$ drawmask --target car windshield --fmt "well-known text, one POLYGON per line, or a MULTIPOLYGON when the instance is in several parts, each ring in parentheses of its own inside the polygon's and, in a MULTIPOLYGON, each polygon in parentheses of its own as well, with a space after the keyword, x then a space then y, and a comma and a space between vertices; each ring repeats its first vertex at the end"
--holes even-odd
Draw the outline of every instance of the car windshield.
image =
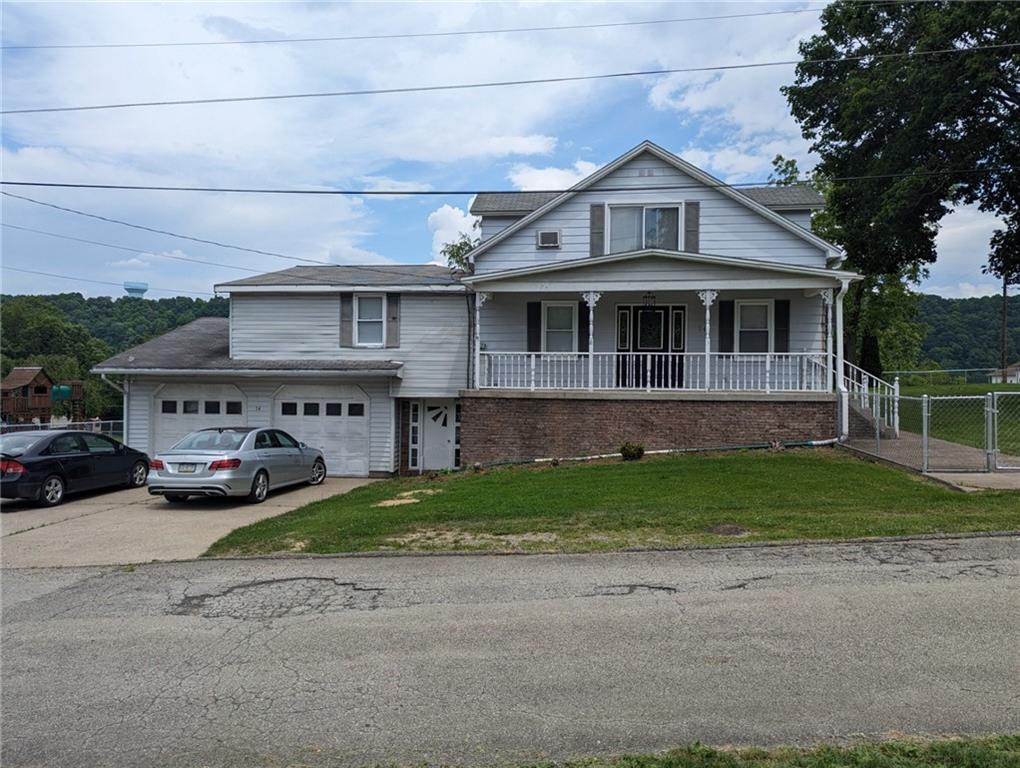
POLYGON ((226 430, 222 431, 214 430, 204 430, 189 434, 179 442, 173 446, 171 450, 220 451, 231 451, 236 450, 240 447, 248 433, 247 431, 226 430))
POLYGON ((6 434, 0 436, 0 453, 9 456, 16 456, 21 455, 37 442, 42 439, 42 436, 35 434, 6 434))

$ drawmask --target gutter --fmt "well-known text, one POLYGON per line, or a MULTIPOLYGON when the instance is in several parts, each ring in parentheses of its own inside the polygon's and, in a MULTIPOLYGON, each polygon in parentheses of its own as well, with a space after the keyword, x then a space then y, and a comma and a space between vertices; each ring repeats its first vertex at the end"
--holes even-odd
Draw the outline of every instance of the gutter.
POLYGON ((98 369, 91 370, 105 379, 106 374, 161 376, 224 376, 248 378, 294 377, 334 377, 357 378, 369 377, 373 378, 384 377, 403 378, 400 368, 376 369, 356 369, 352 370, 336 369, 312 369, 308 370, 294 369, 182 369, 148 368, 120 369, 112 368, 98 369))

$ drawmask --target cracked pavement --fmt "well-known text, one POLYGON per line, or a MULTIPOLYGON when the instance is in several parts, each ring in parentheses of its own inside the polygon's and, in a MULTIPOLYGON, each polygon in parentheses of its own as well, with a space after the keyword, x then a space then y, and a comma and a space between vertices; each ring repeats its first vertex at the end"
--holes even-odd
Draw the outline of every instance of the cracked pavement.
POLYGON ((696 740, 712 744, 771 744, 878 738, 893 732, 925 735, 1002 732, 1020 729, 1020 537, 994 537, 587 555, 377 557, 207 560, 119 568, 3 569, 3 739, 0 760, 4 766, 334 766, 424 762, 475 765, 660 749, 696 740))

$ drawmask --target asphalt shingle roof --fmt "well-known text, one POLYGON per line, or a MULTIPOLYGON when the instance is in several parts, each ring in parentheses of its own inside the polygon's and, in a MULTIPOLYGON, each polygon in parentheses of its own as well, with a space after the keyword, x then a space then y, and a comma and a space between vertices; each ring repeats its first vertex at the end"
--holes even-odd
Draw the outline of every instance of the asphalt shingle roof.
POLYGON ((120 353, 98 364, 93 370, 99 373, 115 370, 244 370, 291 371, 314 370, 343 371, 380 370, 398 370, 403 363, 392 361, 341 360, 333 359, 267 360, 232 360, 229 355, 229 322, 228 318, 208 317, 198 319, 156 338, 120 353))
MULTIPOLYGON (((525 216, 560 195, 555 192, 501 192, 497 193, 481 193, 476 196, 470 208, 470 213, 474 215, 498 215, 525 216)), ((805 209, 822 207, 823 197, 809 185, 792 185, 783 187, 772 186, 741 188, 733 188, 738 192, 767 207, 790 209, 801 208, 805 209)))
POLYGON ((377 285, 392 286, 442 286, 459 284, 455 274, 447 267, 436 265, 396 265, 364 266, 325 265, 321 266, 299 266, 219 284, 223 287, 245 286, 282 285, 290 286, 303 285, 373 286, 377 285))
POLYGON ((0 384, 0 388, 6 390, 24 386, 30 384, 43 369, 37 366, 32 367, 17 367, 13 368, 0 384))

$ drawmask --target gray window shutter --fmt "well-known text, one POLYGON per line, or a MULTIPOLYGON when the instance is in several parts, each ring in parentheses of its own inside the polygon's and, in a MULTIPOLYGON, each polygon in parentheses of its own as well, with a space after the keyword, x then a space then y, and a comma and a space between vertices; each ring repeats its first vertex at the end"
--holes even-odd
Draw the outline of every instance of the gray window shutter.
POLYGON ((786 353, 790 351, 789 347, 790 331, 790 300, 774 300, 774 351, 786 353))
POLYGON ((542 327, 542 306, 541 302, 528 302, 526 308, 527 336, 527 352, 540 352, 542 347, 542 341, 541 337, 542 327))
POLYGON ((353 293, 340 293, 340 347, 353 347, 353 293))
POLYGON ((590 207, 590 231, 589 235, 590 251, 590 256, 600 256, 605 254, 605 206, 602 204, 592 204, 590 207))
POLYGON ((584 353, 588 352, 589 308, 585 301, 580 301, 578 305, 578 326, 577 330, 578 346, 577 352, 584 353))
POLYGON ((686 201, 684 209, 684 234, 683 251, 691 253, 700 253, 700 202, 696 201, 686 201))
POLYGON ((719 332, 718 346, 719 352, 730 353, 734 352, 734 301, 719 301, 719 316, 718 320, 719 332))
POLYGON ((392 293, 386 294, 386 347, 400 347, 400 303, 401 299, 400 294, 392 293))

